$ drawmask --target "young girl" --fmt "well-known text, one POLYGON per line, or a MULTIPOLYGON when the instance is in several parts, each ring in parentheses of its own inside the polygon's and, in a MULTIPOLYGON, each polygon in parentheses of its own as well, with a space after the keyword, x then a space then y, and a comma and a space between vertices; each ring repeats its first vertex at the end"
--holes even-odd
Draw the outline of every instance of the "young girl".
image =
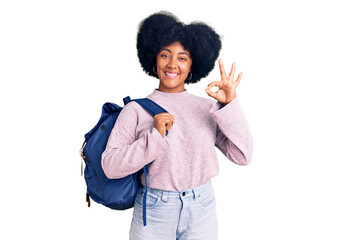
MULTIPOLYGON (((227 76, 221 60, 219 62, 221 81, 212 82, 204 91, 215 100, 199 97, 189 93, 184 85, 198 82, 212 70, 221 48, 220 36, 206 24, 197 22, 185 25, 169 12, 158 12, 141 21, 137 37, 137 47, 139 60, 146 73, 159 79, 159 87, 147 96, 168 111, 152 117, 148 112, 135 102, 128 103, 121 112, 109 138, 106 149, 102 156, 102 165, 107 178, 121 178, 138 171, 149 163, 148 188, 146 206, 147 226, 142 225, 142 204, 144 189, 143 185, 139 190, 136 198, 130 232, 130 240, 147 239, 165 240, 178 239, 200 239, 207 240, 216 239, 218 230, 215 199, 210 179, 218 174, 218 162, 215 146, 230 160, 236 164, 245 165, 251 161, 252 151, 252 139, 247 122, 240 107, 236 89, 241 79, 242 73, 234 80, 235 63, 227 76), (214 85, 220 89, 215 93, 210 90, 214 85)), ((142 185, 146 184, 143 176, 141 176, 142 185)))

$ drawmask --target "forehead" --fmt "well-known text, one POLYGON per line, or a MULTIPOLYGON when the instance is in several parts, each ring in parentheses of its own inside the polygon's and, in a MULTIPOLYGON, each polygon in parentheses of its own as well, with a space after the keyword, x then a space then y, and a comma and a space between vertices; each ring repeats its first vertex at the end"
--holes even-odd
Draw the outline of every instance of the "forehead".
POLYGON ((164 50, 167 51, 171 52, 172 53, 182 54, 186 54, 190 55, 190 52, 188 50, 184 49, 183 45, 179 42, 175 42, 171 44, 160 49, 160 52, 164 50))

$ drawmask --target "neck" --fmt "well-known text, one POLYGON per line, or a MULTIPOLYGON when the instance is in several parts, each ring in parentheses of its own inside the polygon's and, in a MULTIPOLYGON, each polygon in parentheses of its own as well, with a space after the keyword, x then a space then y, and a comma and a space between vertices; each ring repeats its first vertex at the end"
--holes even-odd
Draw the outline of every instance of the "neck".
POLYGON ((174 88, 167 88, 160 84, 157 90, 162 92, 171 93, 179 93, 185 91, 184 85, 182 86, 181 86, 174 88))
POLYGON ((156 88, 153 92, 154 96, 158 97, 163 98, 163 97, 167 99, 177 99, 177 100, 182 98, 186 98, 190 95, 187 89, 183 89, 185 90, 181 92, 164 92, 156 88))

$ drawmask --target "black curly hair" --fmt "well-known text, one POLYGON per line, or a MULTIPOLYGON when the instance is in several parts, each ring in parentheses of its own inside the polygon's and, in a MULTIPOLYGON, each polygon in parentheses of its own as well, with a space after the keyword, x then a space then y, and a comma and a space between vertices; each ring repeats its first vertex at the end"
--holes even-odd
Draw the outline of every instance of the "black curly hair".
POLYGON ((158 78, 157 74, 153 73, 153 68, 156 64, 156 57, 160 49, 175 42, 180 42, 186 50, 190 52, 192 62, 191 69, 192 77, 190 80, 186 79, 184 83, 189 84, 199 82, 201 78, 206 77, 214 67, 217 58, 222 45, 221 42, 221 37, 209 26, 202 22, 193 22, 187 25, 179 21, 179 19, 171 13, 166 11, 161 11, 151 15, 142 21, 139 25, 137 37, 137 48, 139 60, 144 71, 149 75, 158 78))

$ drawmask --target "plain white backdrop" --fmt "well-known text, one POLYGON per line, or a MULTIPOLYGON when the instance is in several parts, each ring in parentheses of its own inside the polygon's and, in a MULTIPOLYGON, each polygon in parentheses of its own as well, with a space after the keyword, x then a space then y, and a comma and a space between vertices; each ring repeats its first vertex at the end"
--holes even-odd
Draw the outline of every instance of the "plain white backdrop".
MULTIPOLYGON (((359 115, 358 111, 359 63, 358 9, 353 1, 278 1, 132 1, 15 1, 0 2, 0 42, 1 166, 0 171, 1 197, 1 239, 127 239, 133 210, 113 211, 93 202, 88 209, 85 200, 86 185, 80 174, 80 158, 78 152, 86 133, 96 124, 100 116, 102 104, 108 101, 123 105, 122 98, 128 95, 135 99, 145 97, 158 87, 158 80, 148 76, 141 70, 136 51, 136 36, 138 23, 149 15, 160 10, 169 10, 186 23, 197 20, 210 24, 223 38, 223 47, 220 56, 228 73, 232 62, 238 63, 235 78, 241 70, 244 77, 236 90, 254 139, 253 163, 245 167, 234 165, 217 149, 221 173, 212 180, 215 189, 220 230, 219 239, 249 240, 270 239, 282 240, 295 239, 359 239, 359 153, 359 115)), ((191 94, 211 98, 203 91, 210 82, 221 80, 217 61, 215 69, 198 84, 185 86, 191 94)))

